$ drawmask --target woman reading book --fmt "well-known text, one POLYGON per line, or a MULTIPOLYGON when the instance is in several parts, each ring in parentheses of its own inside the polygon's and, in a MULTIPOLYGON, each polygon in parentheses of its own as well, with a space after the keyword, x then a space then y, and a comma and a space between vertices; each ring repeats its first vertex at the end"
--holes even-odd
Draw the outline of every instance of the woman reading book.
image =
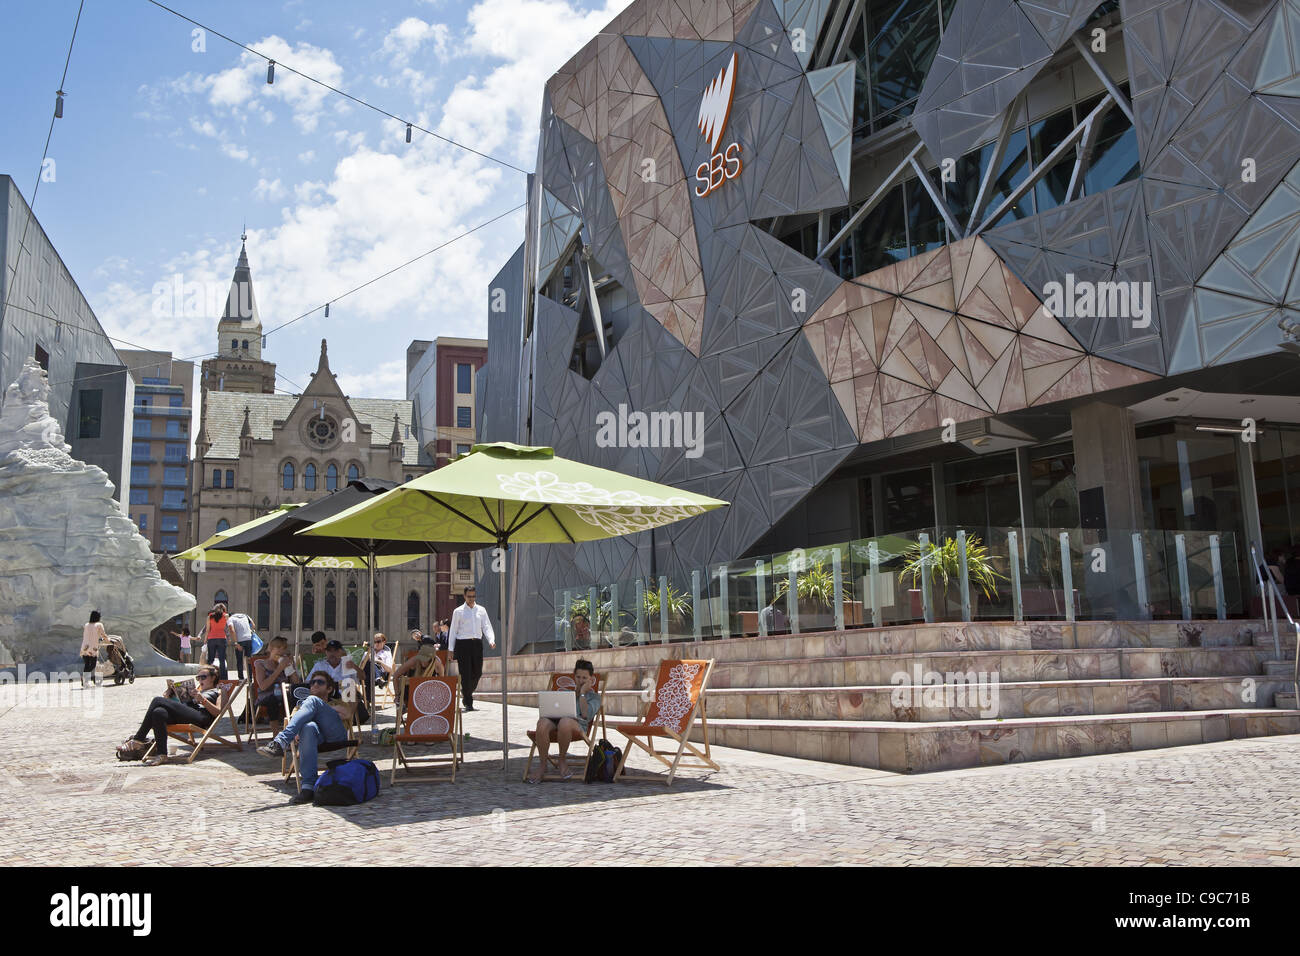
POLYGON ((188 723, 207 728, 220 712, 220 693, 217 667, 203 664, 198 670, 194 682, 186 681, 179 684, 169 681, 166 694, 151 701, 138 731, 118 748, 119 759, 130 760, 139 759, 148 750, 147 734, 153 731, 155 746, 153 753, 143 761, 145 766, 154 766, 169 762, 167 725, 188 723))

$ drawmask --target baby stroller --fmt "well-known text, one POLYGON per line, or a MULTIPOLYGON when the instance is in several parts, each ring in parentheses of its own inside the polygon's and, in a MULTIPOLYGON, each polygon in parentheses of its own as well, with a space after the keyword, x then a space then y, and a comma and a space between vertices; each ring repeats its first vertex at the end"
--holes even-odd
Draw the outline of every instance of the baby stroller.
POLYGON ((112 670, 112 676, 115 685, 119 685, 125 681, 133 684, 135 679, 135 667, 133 659, 126 649, 123 639, 116 635, 109 635, 107 644, 103 645, 106 651, 107 661, 112 670))

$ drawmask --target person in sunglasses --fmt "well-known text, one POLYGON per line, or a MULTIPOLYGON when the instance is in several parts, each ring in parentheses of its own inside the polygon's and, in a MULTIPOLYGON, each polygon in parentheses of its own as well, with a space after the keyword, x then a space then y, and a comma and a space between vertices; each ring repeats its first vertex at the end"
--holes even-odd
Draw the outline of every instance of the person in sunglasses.
POLYGON ((313 802, 314 788, 318 774, 317 763, 318 746, 322 743, 344 741, 348 735, 342 719, 329 702, 338 689, 337 681, 327 672, 317 671, 311 675, 309 682, 309 694, 299 706, 282 731, 257 751, 266 757, 282 758, 292 741, 297 737, 302 788, 292 802, 300 804, 313 802))

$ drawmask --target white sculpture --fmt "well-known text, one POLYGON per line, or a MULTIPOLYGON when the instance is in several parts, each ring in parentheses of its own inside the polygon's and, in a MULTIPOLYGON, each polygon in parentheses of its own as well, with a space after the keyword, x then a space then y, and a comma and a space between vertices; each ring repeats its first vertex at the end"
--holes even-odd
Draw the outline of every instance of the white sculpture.
POLYGON ((72 458, 60 428, 48 411, 49 384, 42 368, 29 359, 16 382, 8 386, 0 412, 0 666, 26 663, 28 671, 80 670, 78 656, 83 626, 92 610, 100 610, 108 632, 122 635, 140 674, 182 673, 186 668, 155 651, 147 639, 152 628, 195 607, 195 597, 161 579, 147 541, 113 498, 113 486, 104 470, 72 458))

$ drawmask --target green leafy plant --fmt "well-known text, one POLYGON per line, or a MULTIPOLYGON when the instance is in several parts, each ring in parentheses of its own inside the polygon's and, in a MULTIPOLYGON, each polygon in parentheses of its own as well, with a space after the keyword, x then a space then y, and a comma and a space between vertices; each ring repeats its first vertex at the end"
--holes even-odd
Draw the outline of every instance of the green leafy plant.
MULTIPOLYGON (((961 560, 957 539, 948 537, 941 546, 931 542, 923 546, 919 542, 905 551, 903 557, 905 563, 900 576, 905 581, 909 580, 914 587, 919 587, 923 568, 928 570, 930 578, 946 597, 950 581, 960 586, 961 560)), ((979 537, 973 535, 966 538, 967 577, 989 600, 997 598, 997 581, 1008 579, 993 566, 993 559, 979 537)))
MULTIPOLYGON (((801 604, 805 602, 825 608, 831 608, 834 591, 834 576, 833 569, 827 566, 823 560, 816 560, 809 569, 796 573, 796 595, 801 604)), ((781 579, 776 586, 774 601, 785 598, 789 589, 788 579, 781 579)), ((841 600, 845 602, 853 600, 852 586, 846 581, 841 582, 841 600)))
MULTIPOLYGON (((670 619, 683 619, 691 614, 691 603, 685 590, 676 590, 671 583, 667 585, 667 611, 670 619)), ((645 590, 643 597, 643 608, 648 618, 654 621, 658 619, 661 609, 660 590, 656 587, 645 590)))

